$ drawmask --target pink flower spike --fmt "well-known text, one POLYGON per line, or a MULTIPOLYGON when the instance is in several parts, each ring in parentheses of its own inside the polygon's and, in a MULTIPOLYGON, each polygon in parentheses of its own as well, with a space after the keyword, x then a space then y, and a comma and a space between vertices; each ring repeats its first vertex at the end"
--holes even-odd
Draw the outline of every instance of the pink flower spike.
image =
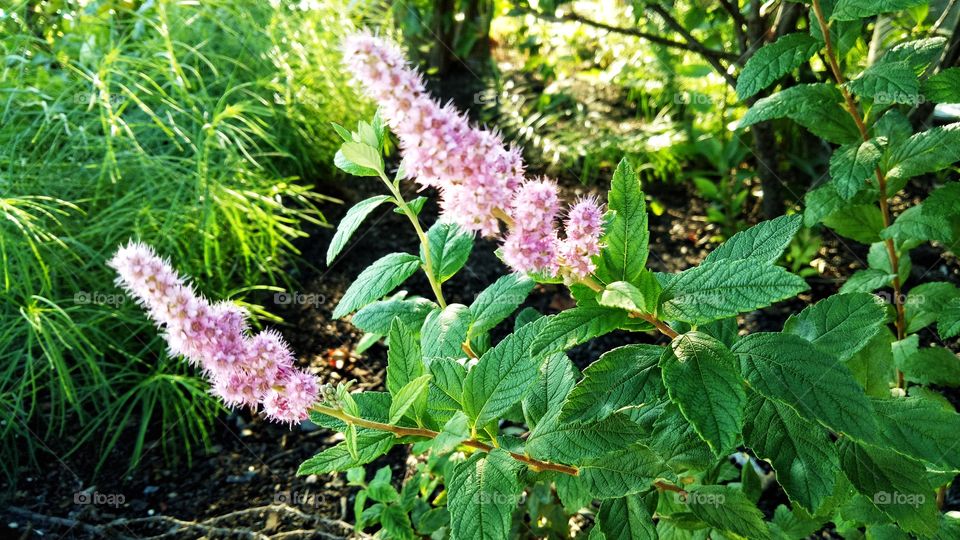
POLYGON ((275 387, 268 391, 263 400, 264 412, 270 419, 279 422, 298 423, 307 418, 310 408, 318 399, 319 387, 314 376, 301 370, 290 370, 275 387))
POLYGON ((603 209, 594 197, 581 199, 570 208, 565 224, 566 238, 560 243, 559 252, 562 265, 568 268, 574 276, 581 278, 585 277, 595 271, 596 267, 592 260, 600 251, 600 241, 603 231, 603 209))
POLYGON ((512 202, 510 209, 510 215, 513 225, 503 244, 503 256, 506 263, 517 272, 540 272, 555 276, 558 270, 557 260, 558 236, 555 222, 559 209, 559 198, 556 185, 552 180, 541 179, 527 181, 521 185, 512 202))

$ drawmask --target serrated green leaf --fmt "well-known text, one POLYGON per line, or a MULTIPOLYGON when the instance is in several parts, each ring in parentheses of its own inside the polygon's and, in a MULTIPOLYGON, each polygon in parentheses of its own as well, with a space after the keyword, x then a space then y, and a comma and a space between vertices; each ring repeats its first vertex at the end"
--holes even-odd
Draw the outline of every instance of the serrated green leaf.
POLYGON ((933 240, 947 244, 952 241, 952 232, 950 224, 947 219, 939 216, 927 214, 922 211, 922 203, 908 209, 899 215, 893 224, 881 231, 880 237, 884 239, 895 239, 899 244, 908 241, 913 241, 917 244, 933 240))
POLYGON ((782 254, 800 227, 802 219, 800 215, 781 216, 772 220, 765 221, 735 234, 719 246, 704 259, 704 263, 713 262, 721 260, 740 260, 751 259, 768 263, 774 263, 782 254))
POLYGON ((335 319, 340 318, 367 305, 389 293, 411 276, 419 267, 419 258, 406 253, 391 253, 377 260, 363 271, 350 286, 339 301, 332 315, 335 319))
POLYGON ((685 498, 686 505, 695 516, 713 527, 738 534, 752 540, 761 540, 770 538, 770 534, 763 520, 763 514, 740 490, 733 486, 708 485, 689 490, 685 498))
POLYGON ((533 427, 546 415, 549 410, 560 407, 564 400, 576 383, 576 369, 564 353, 556 353, 547 357, 540 369, 531 389, 522 401, 523 412, 529 426, 533 427))
POLYGON ((895 276, 881 270, 869 268, 871 269, 860 270, 851 275, 841 287, 839 292, 842 294, 847 294, 863 292, 871 292, 879 288, 885 287, 891 284, 895 276))
POLYGON ((746 398, 743 381, 740 377, 736 359, 726 346, 711 336, 700 332, 692 331, 678 336, 671 341, 671 351, 665 352, 660 362, 663 381, 671 399, 695 428, 699 436, 705 440, 716 455, 723 455, 733 448, 741 432, 746 398))
POLYGON ((890 382, 895 380, 895 369, 892 350, 893 336, 888 329, 883 328, 859 351, 846 361, 847 366, 857 381, 868 396, 879 397, 886 397, 890 395, 890 382))
POLYGON ((670 466, 678 472, 687 469, 701 470, 709 467, 716 461, 708 445, 696 433, 695 429, 683 416, 675 404, 668 402, 654 422, 651 439, 649 441, 651 448, 667 461, 670 466))
POLYGON ((923 81, 922 86, 923 95, 929 100, 935 103, 956 103, 960 102, 960 68, 954 67, 945 69, 923 81))
POLYGON ((344 441, 308 459, 298 467, 297 475, 326 474, 332 472, 341 472, 357 466, 366 464, 387 452, 394 444, 396 439, 392 433, 388 432, 369 430, 360 430, 357 435, 356 440, 357 458, 352 457, 344 441))
POLYGON ((342 150, 338 150, 334 157, 334 165, 341 170, 353 176, 366 177, 375 177, 379 176, 379 172, 376 170, 358 165, 351 161, 343 154, 342 150))
POLYGON ((433 442, 431 447, 433 452, 441 454, 448 453, 454 450, 460 444, 470 437, 469 420, 465 414, 461 411, 456 411, 452 417, 445 423, 442 429, 433 442))
POLYGON ((868 179, 875 175, 875 170, 881 158, 885 139, 872 139, 865 142, 852 144, 839 147, 833 154, 830 161, 830 171, 831 181, 836 187, 837 191, 844 200, 850 200, 865 187, 868 179))
POLYGON ((562 407, 560 421, 599 421, 625 407, 639 405, 657 400, 664 394, 658 363, 666 348, 658 346, 639 344, 620 347, 607 352, 584 370, 582 380, 571 390, 562 407))
POLYGON ((802 310, 799 314, 793 315, 784 324, 784 332, 797 335, 809 341, 824 352, 842 361, 846 361, 864 346, 880 329, 886 320, 885 304, 879 297, 866 293, 851 293, 834 295, 802 310))
POLYGON ((916 286, 910 290, 904 302, 905 317, 907 324, 906 333, 914 333, 935 322, 944 308, 955 299, 960 297, 960 288, 948 282, 929 282, 916 286))
POLYGON ((588 460, 578 467, 580 477, 593 497, 599 499, 608 499, 621 497, 650 490, 651 483, 667 468, 661 459, 648 448, 639 445, 588 460))
POLYGON ((470 311, 473 316, 473 319, 468 336, 472 337, 488 331, 509 316, 526 298, 536 283, 524 274, 512 273, 501 277, 488 287, 478 294, 474 301, 470 305, 470 311))
POLYGON ((425 371, 419 343, 413 330, 399 319, 395 319, 389 331, 390 346, 388 350, 388 362, 386 370, 386 385, 389 392, 395 395, 410 382, 422 376, 425 371))
POLYGON ((960 298, 955 298, 946 303, 941 309, 937 324, 937 330, 941 339, 946 340, 960 335, 960 298))
POLYGON ((872 399, 873 406, 879 418, 881 439, 884 447, 890 448, 916 459, 954 470, 960 469, 960 446, 955 443, 956 434, 960 432, 960 414, 946 410, 936 402, 916 397, 892 399, 872 399))
POLYGON ((754 392, 750 396, 745 416, 747 420, 743 432, 745 443, 761 458, 767 459, 773 464, 778 481, 792 501, 815 513, 833 492, 840 469, 838 453, 827 432, 815 423, 804 420, 790 407, 754 392))
POLYGON ((697 324, 702 324, 768 306, 777 301, 792 297, 809 288, 804 280, 780 267, 760 265, 752 259, 734 260, 722 259, 695 267, 675 275, 661 293, 662 305, 660 311, 662 318, 697 324))
POLYGON ((326 255, 326 264, 329 266, 346 245, 350 238, 367 216, 381 204, 391 198, 384 195, 378 195, 359 202, 349 209, 339 224, 327 250, 326 255))
POLYGON ((850 144, 860 139, 859 131, 849 116, 839 105, 843 98, 835 86, 821 83, 797 85, 759 100, 747 111, 740 123, 740 127, 745 127, 766 121, 781 118, 789 118, 817 135, 837 144, 850 144))
POLYGON ((923 213, 933 216, 944 217, 954 216, 960 214, 960 182, 950 182, 944 186, 935 190, 929 194, 923 203, 923 213))
MULTIPOLYGON (((454 223, 442 221, 434 224, 427 232, 427 236, 433 272, 436 279, 441 283, 445 282, 464 266, 472 250, 473 244, 473 234, 463 229, 454 223)), ((421 245, 420 259, 426 268, 426 260, 424 251, 421 245)))
POLYGON ((476 365, 469 371, 464 382, 463 402, 464 410, 471 419, 475 428, 481 427, 503 415, 523 398, 530 389, 537 376, 545 355, 538 349, 533 349, 531 345, 543 326, 543 322, 538 321, 525 326, 507 337, 480 357, 476 365))
POLYGON ((906 140, 898 141, 891 141, 890 149, 883 165, 888 177, 892 179, 905 179, 946 168, 960 159, 960 123, 955 123, 944 126, 934 128, 913 135, 906 140))
POLYGON ((635 443, 643 433, 641 428, 621 413, 614 414, 601 421, 585 423, 559 421, 559 409, 548 413, 532 431, 527 441, 526 448, 528 455, 541 459, 554 460, 562 463, 577 464, 613 451, 623 449, 635 443))
POLYGON ((909 459, 891 450, 859 444, 848 440, 840 443, 841 465, 846 476, 858 491, 874 504, 876 508, 898 522, 903 529, 924 536, 935 534, 938 524, 934 492, 926 478, 926 470, 921 463, 909 459))
POLYGON ((384 531, 389 534, 389 538, 400 540, 413 540, 416 536, 410 521, 410 517, 406 511, 400 505, 386 505, 380 515, 380 523, 384 531))
MULTIPOLYGON (((351 395, 358 408, 358 416, 378 422, 387 422, 391 400, 390 394, 386 392, 367 391, 351 395)), ((309 416, 312 422, 322 427, 341 432, 346 429, 347 424, 339 419, 311 410, 309 416)))
POLYGON ((832 356, 824 354, 807 340, 795 335, 763 332, 746 336, 734 345, 732 352, 740 358, 742 373, 753 389, 769 399, 778 400, 791 406, 801 417, 818 421, 834 431, 845 433, 859 440, 875 440, 877 425, 871 405, 847 368, 832 356))
POLYGON ((638 176, 628 161, 624 158, 618 165, 614 173, 608 195, 608 209, 613 212, 613 216, 606 226, 602 241, 604 245, 596 274, 605 283, 620 281, 634 282, 645 267, 648 254, 649 229, 644 197, 638 176))
POLYGON ((887 105, 894 104, 906 104, 917 103, 920 99, 920 84, 917 76, 908 62, 904 61, 879 62, 870 66, 858 77, 849 82, 848 86, 853 93, 863 97, 870 98, 877 104, 887 105))
POLYGON ((463 382, 466 376, 466 369, 458 361, 444 358, 437 358, 432 361, 428 368, 432 378, 428 395, 427 408, 428 414, 441 425, 448 421, 458 412, 462 410, 463 382))
POLYGON ((883 54, 878 63, 907 62, 917 75, 921 75, 933 62, 939 58, 947 42, 946 38, 939 36, 926 38, 899 43, 883 54))
POLYGON ((423 375, 410 381, 394 394, 394 398, 391 404, 389 419, 389 423, 394 424, 398 423, 411 408, 418 409, 425 405, 425 401, 429 387, 430 375, 423 375), (416 405, 420 401, 422 406, 416 405))
POLYGON ((606 540, 655 540, 659 537, 653 523, 653 517, 644 505, 639 496, 629 496, 617 499, 608 499, 603 501, 597 514, 595 529, 599 528, 606 540))
POLYGON ((427 315, 437 307, 436 303, 421 297, 414 297, 406 298, 400 293, 388 299, 374 302, 362 308, 354 314, 351 319, 352 325, 365 332, 381 335, 388 335, 394 319, 398 319, 411 328, 420 329, 427 315))
POLYGON ((906 380, 920 384, 934 384, 955 387, 960 386, 960 358, 949 349, 938 347, 922 348, 911 354, 899 365, 904 374, 906 380))
POLYGON ((459 540, 502 540, 510 536, 512 514, 523 490, 517 479, 518 463, 502 450, 496 449, 487 454, 477 453, 455 467, 448 483, 448 508, 450 513, 452 538, 459 540))
POLYGON ((852 239, 865 244, 870 244, 880 240, 880 232, 884 228, 882 214, 879 208, 872 204, 862 204, 847 207, 831 214, 821 221, 842 236, 852 239))
POLYGON ((568 350, 574 346, 613 331, 626 322, 627 314, 621 310, 602 307, 576 307, 564 311, 547 319, 541 329, 540 333, 531 345, 530 349, 539 353, 544 354, 568 350))
POLYGON ((467 341, 467 336, 472 316, 468 307, 461 304, 450 304, 442 310, 435 310, 427 316, 421 329, 421 346, 424 362, 428 365, 436 358, 462 358, 466 356, 462 348, 463 343, 467 341))
POLYGON ((384 166, 381 153, 374 147, 364 143, 352 141, 342 143, 339 151, 346 160, 360 167, 376 171, 382 171, 384 166))
POLYGON ((903 10, 926 3, 923 0, 838 0, 830 17, 831 20, 855 20, 874 16, 883 13, 889 13, 903 10))
POLYGON ((744 100, 754 95, 796 68, 802 65, 819 50, 820 45, 811 35, 800 33, 791 33, 783 36, 773 43, 764 46, 755 52, 748 60, 737 79, 736 91, 739 99, 744 100))

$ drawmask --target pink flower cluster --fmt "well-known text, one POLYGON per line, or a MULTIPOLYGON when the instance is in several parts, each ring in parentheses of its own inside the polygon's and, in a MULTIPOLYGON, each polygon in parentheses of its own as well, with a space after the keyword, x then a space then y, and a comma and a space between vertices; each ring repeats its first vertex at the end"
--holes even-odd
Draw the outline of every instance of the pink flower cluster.
POLYGON ((399 139, 407 176, 415 179, 421 186, 439 188, 443 216, 469 230, 491 237, 500 231, 494 210, 507 208, 514 192, 522 181, 524 165, 518 149, 506 147, 500 135, 471 125, 466 117, 449 104, 442 105, 428 96, 420 74, 408 64, 400 50, 392 44, 366 32, 348 37, 344 43, 344 62, 369 97, 379 103, 383 117, 399 139))
POLYGON ((407 176, 413 178, 423 187, 434 187, 440 190, 442 217, 486 236, 496 236, 500 231, 498 217, 508 216, 512 224, 503 244, 504 261, 517 272, 538 272, 553 275, 563 271, 581 279, 594 271, 593 257, 599 253, 603 211, 595 199, 584 199, 571 208, 566 224, 567 234, 564 240, 559 239, 556 222, 560 210, 556 184, 548 180, 524 180, 524 165, 518 149, 505 146, 501 135, 469 125, 467 118, 450 105, 441 105, 428 95, 422 77, 406 60, 396 45, 368 33, 360 33, 347 38, 344 43, 344 63, 368 96, 376 101, 386 122, 399 138, 407 176))
POLYGON ((192 364, 200 367, 213 384, 213 393, 231 407, 248 406, 256 410, 261 404, 267 417, 278 422, 298 423, 307 417, 308 410, 316 402, 319 389, 315 377, 295 367, 293 354, 279 333, 268 330, 249 336, 245 310, 229 302, 211 303, 200 295, 147 245, 131 242, 118 250, 108 264, 119 274, 117 283, 132 295, 147 309, 149 317, 163 330, 172 354, 183 356, 192 364))

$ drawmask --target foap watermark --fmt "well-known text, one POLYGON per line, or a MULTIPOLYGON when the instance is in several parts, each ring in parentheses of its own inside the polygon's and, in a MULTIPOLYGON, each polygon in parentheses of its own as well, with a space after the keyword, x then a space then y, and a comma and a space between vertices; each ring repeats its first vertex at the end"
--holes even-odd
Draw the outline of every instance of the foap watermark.
POLYGON ((873 98, 874 103, 877 104, 889 105, 896 104, 919 105, 925 103, 927 100, 925 96, 919 93, 897 92, 878 92, 873 98))
POLYGON ((125 496, 120 493, 104 493, 92 490, 79 491, 74 493, 74 504, 83 505, 110 506, 108 507, 118 508, 125 503, 125 496))
POLYGON ((286 291, 282 292, 278 292, 274 294, 274 303, 281 305, 308 305, 317 307, 325 303, 325 296, 321 294, 296 292, 297 291, 286 291))
POLYGON ((117 307, 122 305, 127 301, 127 297, 123 294, 119 293, 105 293, 97 291, 77 291, 74 295, 73 300, 75 304, 86 305, 105 305, 117 307))
POLYGON ((521 94, 504 91, 499 92, 495 89, 486 89, 474 94, 473 99, 473 103, 479 105, 491 105, 501 103, 509 103, 519 107, 526 101, 526 97, 521 94))
POLYGON ((695 504, 701 506, 722 506, 725 502, 725 495, 721 493, 705 493, 693 491, 686 491, 673 493, 677 502, 684 505, 695 504))
POLYGON ((916 508, 924 504, 926 500, 926 496, 920 493, 914 494, 895 492, 889 492, 881 491, 874 494, 873 499, 874 504, 878 506, 889 505, 908 505, 916 508))
POLYGON ((519 495, 504 493, 478 491, 473 497, 475 504, 485 505, 489 504, 498 505, 521 505, 525 503, 526 499, 526 492, 519 495))
POLYGON ((674 104, 683 105, 713 105, 715 100, 712 96, 697 92, 678 92, 673 94, 673 100, 674 104))
POLYGON ((293 490, 288 490, 275 493, 273 502, 276 504, 281 504, 293 506, 310 507, 315 509, 319 508, 323 505, 325 498, 323 494, 309 492, 305 492, 293 490))

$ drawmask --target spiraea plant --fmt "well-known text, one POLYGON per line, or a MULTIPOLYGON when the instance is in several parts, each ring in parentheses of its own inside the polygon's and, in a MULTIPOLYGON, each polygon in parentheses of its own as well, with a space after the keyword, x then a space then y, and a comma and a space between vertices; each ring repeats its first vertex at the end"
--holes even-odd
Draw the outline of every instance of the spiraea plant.
MULTIPOLYGON (((556 184, 545 178, 526 178, 520 152, 429 96, 419 75, 390 41, 362 33, 344 43, 345 59, 359 86, 381 106, 381 114, 352 131, 336 126, 344 141, 335 161, 342 170, 384 184, 384 194, 359 202, 343 218, 326 254, 332 262, 372 210, 386 204, 407 217, 420 242, 419 253, 396 252, 380 258, 358 276, 333 311, 367 333, 366 341, 387 340, 386 391, 354 391, 350 383, 319 385, 293 367, 282 341, 246 335, 241 314, 203 301, 162 267, 118 263, 125 280, 166 327, 175 352, 208 351, 222 356, 195 355, 230 404, 255 407, 284 422, 308 418, 345 438, 301 464, 299 475, 347 472, 349 482, 362 488, 356 499, 357 524, 387 538, 505 539, 518 537, 663 538, 802 538, 829 527, 848 537, 957 538, 960 522, 938 509, 937 489, 951 482, 960 465, 960 417, 932 391, 899 383, 892 366, 900 365, 906 381, 945 383, 953 370, 915 361, 910 342, 895 342, 887 325, 910 328, 943 316, 908 310, 903 319, 870 289, 848 289, 791 315, 781 331, 743 334, 737 316, 794 297, 808 288, 804 280, 776 264, 805 216, 785 215, 735 234, 694 267, 670 275, 648 270, 649 236, 644 194, 632 165, 621 161, 612 178, 606 203, 584 198, 563 211, 556 184), (443 285, 467 264, 477 234, 501 240, 500 257, 511 270, 464 305, 445 301, 443 285), (361 468, 399 445, 407 446, 419 465, 398 491, 383 468, 369 481, 361 468), (616 330, 637 333, 640 342, 609 350, 580 372, 567 356, 569 349, 616 330), (577 304, 553 315, 520 306, 538 283, 564 284, 577 304), (426 197, 405 200, 400 187, 408 179, 439 193, 440 219, 427 228, 420 221, 426 197), (403 161, 390 176, 382 154, 388 128, 397 138, 403 161), (432 298, 413 296, 399 288, 421 270, 431 285, 432 298), (276 346, 266 355, 253 348, 260 338, 276 346)), ((852 198, 880 193, 922 165, 914 161, 863 185, 852 198)), ((894 255, 917 242, 899 237, 920 228, 902 218, 875 233, 892 236, 894 255)), ((913 219, 943 215, 925 204, 913 219)), ((935 209, 957 204, 948 189, 935 209)), ((950 128, 920 138, 949 136, 950 128)))

